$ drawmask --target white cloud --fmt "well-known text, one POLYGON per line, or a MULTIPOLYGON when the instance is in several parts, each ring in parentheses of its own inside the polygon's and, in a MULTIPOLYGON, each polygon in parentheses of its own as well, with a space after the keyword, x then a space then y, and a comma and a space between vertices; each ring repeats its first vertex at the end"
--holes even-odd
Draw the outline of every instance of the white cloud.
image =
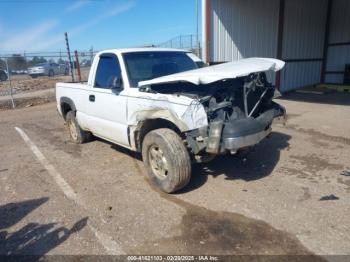
POLYGON ((65 9, 65 13, 69 13, 77 10, 89 4, 90 3, 92 3, 88 0, 81 0, 79 1, 78 1, 69 6, 65 9))
MULTIPOLYGON (((41 51, 61 45, 63 48, 64 42, 64 31, 57 34, 50 33, 50 31, 59 25, 59 21, 55 20, 48 20, 36 26, 17 33, 13 36, 7 37, 6 41, 0 41, 0 50, 7 50, 15 52, 30 51, 41 51)), ((70 39, 82 33, 87 30, 87 29, 100 23, 107 19, 128 11, 135 6, 135 1, 129 1, 111 7, 107 12, 97 16, 89 20, 85 23, 81 24, 69 29, 63 29, 68 32, 70 39)), ((77 4, 75 7, 71 6, 71 10, 78 9, 77 4)), ((77 3, 83 2, 87 2, 85 1, 81 1, 77 3)))
POLYGON ((113 7, 105 14, 104 15, 108 17, 112 17, 128 11, 133 8, 136 4, 135 1, 130 1, 119 5, 117 5, 113 7))
POLYGON ((107 12, 93 18, 85 23, 70 29, 68 31, 71 36, 76 35, 84 31, 89 28, 102 22, 102 21, 128 11, 134 7, 135 6, 135 2, 133 1, 129 1, 122 4, 117 5, 113 7, 107 12))
POLYGON ((58 20, 47 20, 33 27, 21 32, 14 34, 7 33, 7 38, 0 42, 0 49, 4 50, 19 51, 30 50, 35 49, 36 42, 45 41, 46 34, 58 24, 58 20))

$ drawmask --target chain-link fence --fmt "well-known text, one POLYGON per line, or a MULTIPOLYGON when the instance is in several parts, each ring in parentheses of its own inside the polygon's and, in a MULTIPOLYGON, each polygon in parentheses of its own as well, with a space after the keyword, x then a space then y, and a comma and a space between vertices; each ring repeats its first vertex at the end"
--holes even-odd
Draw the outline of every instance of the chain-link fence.
MULTIPOLYGON (((87 82, 90 69, 93 59, 97 52, 92 48, 89 50, 71 52, 71 59, 70 61, 66 50, 47 52, 34 52, 12 53, 0 54, 0 109, 4 108, 13 108, 19 105, 30 94, 34 97, 41 97, 50 91, 53 97, 55 84, 58 82, 87 82)), ((184 49, 191 51, 201 57, 201 50, 200 37, 195 35, 182 35, 160 44, 154 46, 158 47, 184 49)), ((27 99, 30 100, 29 105, 33 102, 33 99, 27 99)))
POLYGON ((158 47, 166 48, 185 49, 190 51, 194 53, 198 56, 201 57, 201 47, 200 36, 194 35, 180 35, 160 44, 156 45, 158 47))
POLYGON ((12 108, 17 106, 16 100, 22 100, 27 96, 28 92, 32 94, 36 92, 39 96, 49 90, 53 92, 56 82, 73 82, 87 82, 92 61, 96 53, 93 49, 85 51, 71 52, 71 59, 72 63, 69 63, 68 54, 62 51, 48 52, 27 52, 12 54, 0 54, 0 108, 12 108))

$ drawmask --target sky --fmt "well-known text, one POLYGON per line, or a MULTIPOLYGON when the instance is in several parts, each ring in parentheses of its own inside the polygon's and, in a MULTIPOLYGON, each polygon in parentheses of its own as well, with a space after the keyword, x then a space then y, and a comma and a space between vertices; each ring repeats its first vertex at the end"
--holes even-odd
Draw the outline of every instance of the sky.
POLYGON ((64 32, 68 32, 71 50, 87 50, 92 47, 96 50, 115 48, 132 47, 162 43, 176 36, 196 33, 196 0, 0 0, 0 53, 6 53, 42 51, 52 51, 65 50, 64 32))

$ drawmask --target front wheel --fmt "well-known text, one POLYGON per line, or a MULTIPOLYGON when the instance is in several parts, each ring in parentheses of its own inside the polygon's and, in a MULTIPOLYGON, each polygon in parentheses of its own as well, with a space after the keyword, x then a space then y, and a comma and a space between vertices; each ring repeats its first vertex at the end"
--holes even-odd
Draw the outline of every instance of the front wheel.
POLYGON ((79 125, 76 119, 75 114, 73 111, 71 111, 67 113, 66 117, 66 121, 70 135, 72 142, 76 143, 77 144, 82 144, 88 142, 92 140, 92 134, 89 132, 82 130, 79 125))
POLYGON ((191 162, 188 151, 180 137, 173 131, 169 129, 158 129, 147 134, 143 142, 142 151, 143 160, 147 170, 148 175, 152 183, 158 187, 163 191, 167 193, 173 193, 185 187, 189 183, 191 176, 191 162))

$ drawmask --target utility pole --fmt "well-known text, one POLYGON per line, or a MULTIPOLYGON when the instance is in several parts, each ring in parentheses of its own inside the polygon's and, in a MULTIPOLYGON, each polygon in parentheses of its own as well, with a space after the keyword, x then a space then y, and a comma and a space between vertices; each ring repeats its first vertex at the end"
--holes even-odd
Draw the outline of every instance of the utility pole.
POLYGON ((15 108, 15 104, 13 96, 13 91, 11 79, 11 75, 8 64, 8 58, 6 58, 5 63, 6 61, 6 65, 7 75, 8 79, 10 88, 10 96, 13 110, 15 108))
POLYGON ((74 70, 72 61, 70 51, 69 43, 68 39, 68 35, 66 31, 65 33, 65 37, 67 52, 70 65, 71 72, 72 82, 75 82, 74 75, 74 70))

